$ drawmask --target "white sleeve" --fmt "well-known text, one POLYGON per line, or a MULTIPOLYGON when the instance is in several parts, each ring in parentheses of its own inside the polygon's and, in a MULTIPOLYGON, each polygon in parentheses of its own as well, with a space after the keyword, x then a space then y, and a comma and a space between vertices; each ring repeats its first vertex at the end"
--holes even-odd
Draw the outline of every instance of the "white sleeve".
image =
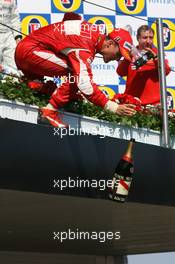
POLYGON ((13 34, 15 38, 16 36, 21 35, 21 25, 19 13, 17 8, 16 1, 14 0, 13 6, 11 12, 11 27, 14 28, 14 29, 19 31, 20 32, 14 31, 13 30, 13 34))

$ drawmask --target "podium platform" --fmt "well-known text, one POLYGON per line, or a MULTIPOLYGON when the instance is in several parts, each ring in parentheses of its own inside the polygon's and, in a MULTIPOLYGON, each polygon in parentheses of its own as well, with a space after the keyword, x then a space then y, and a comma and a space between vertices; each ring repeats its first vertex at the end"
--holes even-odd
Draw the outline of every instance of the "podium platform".
MULTIPOLYGON (((116 165, 127 147, 128 141, 111 138, 101 138, 97 136, 65 136, 61 139, 59 135, 55 134, 53 128, 24 123, 0 118, 0 169, 1 173, 0 182, 0 206, 1 210, 0 225, 0 261, 6 253, 19 255, 21 251, 28 258, 30 254, 45 254, 52 256, 56 254, 70 254, 79 256, 80 261, 82 255, 101 256, 119 256, 131 254, 174 251, 175 247, 175 208, 175 196, 174 192, 175 186, 175 151, 145 144, 136 143, 134 148, 135 172, 129 197, 126 203, 119 203, 108 200, 108 192, 99 188, 66 188, 62 190, 54 187, 54 180, 64 180, 70 177, 75 180, 82 179, 88 179, 90 183, 94 178, 98 181, 111 179, 116 165), (120 239, 108 239, 104 242, 91 239, 82 240, 78 239, 67 239, 62 243, 53 237, 53 232, 64 232, 69 229, 75 232, 83 231, 88 233, 95 232, 120 232, 120 239)), ((41 258, 36 263, 42 263, 41 258)), ((88 263, 97 263, 92 261, 88 263)))

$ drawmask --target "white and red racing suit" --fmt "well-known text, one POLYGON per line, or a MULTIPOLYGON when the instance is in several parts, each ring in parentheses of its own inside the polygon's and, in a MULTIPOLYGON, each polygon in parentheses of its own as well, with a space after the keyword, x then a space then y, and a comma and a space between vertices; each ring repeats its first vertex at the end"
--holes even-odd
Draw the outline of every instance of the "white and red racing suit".
POLYGON ((49 25, 33 32, 19 43, 16 49, 15 59, 18 67, 27 77, 32 79, 46 76, 57 77, 66 75, 66 80, 54 93, 51 98, 50 102, 54 107, 58 107, 62 106, 71 100, 75 92, 79 90, 88 100, 97 105, 104 107, 108 100, 104 94, 99 90, 97 85, 93 82, 93 78, 91 68, 91 63, 101 47, 105 38, 105 34, 101 34, 98 27, 85 21, 79 20, 68 20, 49 25))
POLYGON ((0 64, 11 69, 16 71, 17 69, 15 64, 14 55, 15 50, 16 46, 16 42, 15 39, 19 37, 21 38, 20 29, 21 28, 19 14, 17 9, 16 2, 15 0, 0 0, 0 64), (13 29, 20 31, 18 32, 17 32, 13 30, 13 29), (11 27, 12 29, 8 28, 7 26, 11 27))

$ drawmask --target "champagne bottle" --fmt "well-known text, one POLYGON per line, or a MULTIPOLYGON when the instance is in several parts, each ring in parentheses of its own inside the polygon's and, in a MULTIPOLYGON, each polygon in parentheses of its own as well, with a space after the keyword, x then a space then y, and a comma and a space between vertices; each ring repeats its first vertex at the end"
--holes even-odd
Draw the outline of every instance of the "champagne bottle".
POLYGON ((144 53, 140 51, 133 45, 130 54, 131 52, 131 54, 134 59, 134 64, 137 70, 139 68, 148 62, 148 60, 152 59, 153 57, 154 59, 154 55, 149 51, 144 52, 144 53))
POLYGON ((127 198, 133 175, 134 170, 133 161, 133 156, 132 151, 133 153, 133 147, 135 140, 134 138, 131 138, 126 151, 125 153, 119 162, 115 170, 114 176, 112 181, 112 185, 109 191, 109 198, 116 201, 121 202, 125 202, 127 198))

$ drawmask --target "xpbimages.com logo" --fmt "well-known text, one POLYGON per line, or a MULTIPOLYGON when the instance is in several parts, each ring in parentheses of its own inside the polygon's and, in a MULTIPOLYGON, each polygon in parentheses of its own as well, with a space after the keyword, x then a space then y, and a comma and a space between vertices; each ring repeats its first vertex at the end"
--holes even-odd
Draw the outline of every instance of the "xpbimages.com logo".
POLYGON ((113 184, 118 184, 119 180, 116 179, 115 181, 113 180, 107 179, 109 180, 102 179, 96 180, 98 179, 82 179, 78 177, 74 178, 69 177, 65 179, 54 179, 53 182, 53 187, 54 189, 58 189, 62 191, 66 189, 75 188, 95 188, 100 190, 103 191, 107 188, 111 188, 115 185, 113 184))
POLYGON ((107 136, 114 135, 118 135, 118 131, 116 127, 116 129, 101 126, 93 127, 87 127, 83 128, 79 127, 75 128, 70 126, 67 127, 69 128, 53 128, 53 135, 58 137, 61 139, 62 139, 66 136, 99 136, 100 139, 102 139, 106 137, 107 136))
POLYGON ((62 243, 67 240, 73 240, 71 241, 80 240, 95 240, 99 242, 100 243, 104 243, 108 241, 109 240, 119 240, 121 237, 120 231, 115 232, 109 231, 99 231, 101 232, 93 231, 81 231, 77 228, 75 229, 71 229, 69 228, 68 230, 56 232, 54 230, 53 235, 53 239, 57 241, 58 243, 62 243))
MULTIPOLYGON (((73 34, 81 36, 87 38, 91 38, 92 36, 92 32, 95 32, 99 31, 102 35, 103 33, 104 35, 106 28, 105 24, 98 25, 100 24, 92 24, 82 23, 82 21, 80 20, 76 20, 72 21, 73 20, 68 21, 70 20, 66 21, 63 24, 59 23, 54 23, 53 26, 53 30, 54 32, 58 31, 61 34, 71 35, 73 34)), ((114 26, 111 26, 110 31, 112 31, 113 27, 114 26)))
MULTIPOLYGON (((89 83, 89 76, 75 75, 70 73, 69 72, 67 76, 58 77, 60 76, 55 76, 54 75, 53 80, 55 84, 60 86, 65 83, 73 84, 84 83, 89 83)), ((113 78, 113 72, 115 69, 115 67, 111 66, 106 66, 103 62, 102 64, 95 65, 97 64, 92 64, 91 66, 93 70, 108 70, 110 74, 106 75, 98 75, 94 76, 94 82, 99 84, 110 83, 112 78, 113 78)), ((86 59, 90 65, 93 60, 93 59, 90 55, 90 57, 86 59)), ((65 64, 65 68, 69 66, 65 64)))

